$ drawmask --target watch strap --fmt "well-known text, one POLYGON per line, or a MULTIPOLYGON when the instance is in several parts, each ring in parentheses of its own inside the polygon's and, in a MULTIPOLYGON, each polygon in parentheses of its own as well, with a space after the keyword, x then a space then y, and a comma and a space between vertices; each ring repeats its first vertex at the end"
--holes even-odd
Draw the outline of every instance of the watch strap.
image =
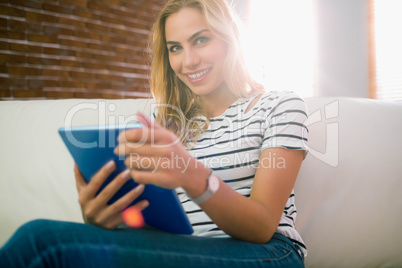
POLYGON ((205 202, 213 196, 218 189, 217 188, 214 192, 210 187, 210 181, 213 176, 216 176, 211 174, 213 173, 211 173, 208 178, 207 181, 207 186, 205 191, 199 196, 195 198, 192 198, 193 202, 194 202, 199 205, 205 202))

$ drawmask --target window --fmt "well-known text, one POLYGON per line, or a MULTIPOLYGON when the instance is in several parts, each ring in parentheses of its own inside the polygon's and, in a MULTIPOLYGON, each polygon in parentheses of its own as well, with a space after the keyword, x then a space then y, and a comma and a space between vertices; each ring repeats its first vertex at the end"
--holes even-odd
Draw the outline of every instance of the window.
POLYGON ((402 18, 401 14, 402 8, 402 1, 398 0, 369 0, 370 36, 370 97, 379 99, 402 100, 402 18))
POLYGON ((312 0, 289 0, 285 1, 271 0, 250 0, 249 12, 247 28, 245 35, 244 43, 246 58, 251 72, 255 80, 264 85, 267 90, 292 90, 304 97, 313 96, 314 69, 313 42, 313 19, 312 0))

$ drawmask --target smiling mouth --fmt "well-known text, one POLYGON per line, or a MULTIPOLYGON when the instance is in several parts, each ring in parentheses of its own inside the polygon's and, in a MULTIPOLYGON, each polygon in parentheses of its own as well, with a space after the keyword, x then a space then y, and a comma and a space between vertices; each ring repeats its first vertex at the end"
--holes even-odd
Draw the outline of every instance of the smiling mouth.
POLYGON ((202 77, 208 73, 212 68, 213 67, 206 69, 197 73, 185 74, 187 77, 194 80, 194 79, 198 79, 202 77))

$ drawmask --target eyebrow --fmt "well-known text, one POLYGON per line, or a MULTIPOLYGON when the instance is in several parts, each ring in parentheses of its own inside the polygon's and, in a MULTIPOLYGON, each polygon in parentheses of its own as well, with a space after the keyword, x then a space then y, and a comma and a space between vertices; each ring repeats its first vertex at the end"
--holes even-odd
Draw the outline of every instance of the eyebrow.
MULTIPOLYGON (((197 37, 202 33, 206 31, 210 31, 208 29, 205 29, 201 30, 192 35, 191 37, 186 40, 189 42, 190 42, 197 37)), ((166 44, 169 45, 169 44, 173 45, 180 44, 180 42, 172 41, 167 41, 166 44)))

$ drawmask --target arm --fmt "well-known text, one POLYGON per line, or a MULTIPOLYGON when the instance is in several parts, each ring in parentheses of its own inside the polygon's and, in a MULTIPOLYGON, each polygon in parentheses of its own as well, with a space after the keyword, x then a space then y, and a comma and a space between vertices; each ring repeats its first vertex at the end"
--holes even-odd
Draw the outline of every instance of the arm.
MULTIPOLYGON (((286 202, 292 190, 303 156, 302 151, 290 151, 280 148, 264 149, 261 156, 262 160, 270 154, 276 153, 276 157, 284 157, 286 168, 281 169, 277 168, 268 169, 260 166, 255 176, 251 197, 247 198, 239 194, 221 181, 220 189, 213 197, 200 206, 222 230, 234 237, 244 240, 257 243, 265 243, 270 239, 277 227, 286 202)), ((133 178, 139 183, 152 184, 171 189, 182 187, 190 197, 198 197, 206 188, 206 179, 211 171, 195 159, 190 156, 182 144, 175 142, 176 138, 173 134, 157 125, 150 122, 143 116, 139 116, 139 120, 147 127, 140 129, 126 131, 120 139, 120 143, 115 153, 127 155, 126 165, 130 167, 133 178), (164 168, 160 164, 162 159, 171 159, 172 163, 164 168), (173 162, 174 158, 188 164, 184 169, 173 162), (142 140, 149 141, 133 148, 129 143, 137 143, 142 140), (148 169, 144 171, 145 164, 148 169), (162 146, 170 143, 170 146, 162 146)))
MULTIPOLYGON (((280 148, 265 149, 261 155, 260 159, 267 157, 271 154, 276 153, 276 157, 283 157, 287 167, 283 169, 275 168, 265 168, 260 165, 257 170, 254 180, 251 195, 249 199, 239 194, 222 182, 217 193, 207 201, 200 206, 220 228, 233 237, 243 240, 256 243, 266 243, 272 236, 277 228, 286 203, 292 191, 303 157, 302 151, 290 151, 280 148)), ((198 180, 198 189, 206 189, 201 187, 203 178, 199 175, 198 180)), ((190 196, 197 196, 200 192, 192 195, 192 191, 185 189, 190 196)))

